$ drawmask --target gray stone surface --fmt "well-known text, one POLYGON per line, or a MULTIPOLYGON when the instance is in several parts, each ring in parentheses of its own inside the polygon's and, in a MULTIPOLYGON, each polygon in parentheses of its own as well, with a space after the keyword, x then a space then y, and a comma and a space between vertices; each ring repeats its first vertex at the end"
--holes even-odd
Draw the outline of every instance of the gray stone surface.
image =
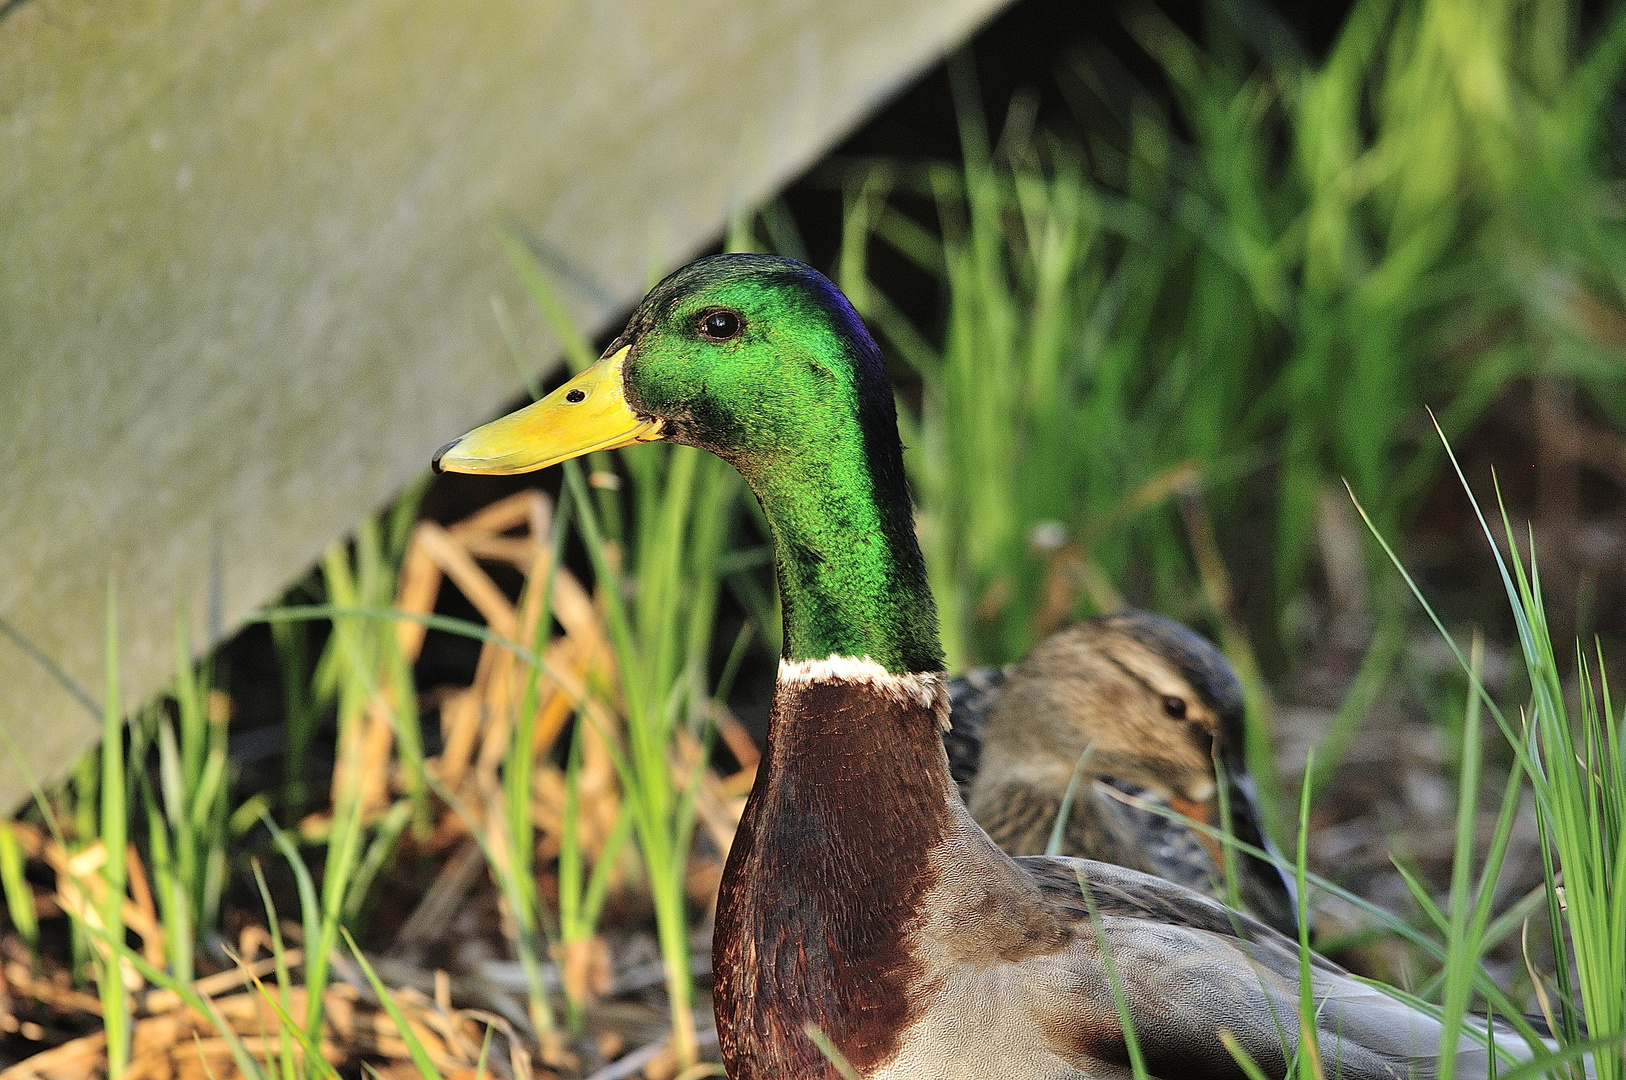
MULTIPOLYGON (((115 582, 121 611, 122 694, 132 704, 168 680, 174 614, 184 604, 201 648, 212 550, 218 553, 227 626, 285 588, 330 543, 424 469, 432 451, 521 392, 490 308, 502 296, 539 367, 556 353, 503 253, 501 234, 512 225, 552 253, 568 301, 586 328, 600 329, 638 298, 651 266, 672 267, 717 235, 732 210, 766 195, 1000 5, 1003 0, 694 0, 682 5, 628 0, 456 3, 445 0, 172 0, 143 4, 21 0, 0 18, 0 619, 99 698, 106 589, 115 582)), ((15 638, 0 633, 0 726, 18 754, 0 744, 0 803, 12 807, 27 794, 25 775, 54 779, 98 736, 90 714, 15 638)))

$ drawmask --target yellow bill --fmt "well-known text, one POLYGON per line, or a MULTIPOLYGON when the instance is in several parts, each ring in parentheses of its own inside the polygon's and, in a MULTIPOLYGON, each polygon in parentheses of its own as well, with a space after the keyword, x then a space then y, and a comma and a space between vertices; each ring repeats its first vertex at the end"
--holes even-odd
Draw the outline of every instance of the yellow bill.
POLYGON ((623 392, 622 369, 629 348, 624 348, 587 369, 538 402, 478 428, 442 448, 432 461, 436 472, 509 475, 537 470, 595 451, 613 449, 661 438, 661 421, 644 421, 629 408, 623 392))

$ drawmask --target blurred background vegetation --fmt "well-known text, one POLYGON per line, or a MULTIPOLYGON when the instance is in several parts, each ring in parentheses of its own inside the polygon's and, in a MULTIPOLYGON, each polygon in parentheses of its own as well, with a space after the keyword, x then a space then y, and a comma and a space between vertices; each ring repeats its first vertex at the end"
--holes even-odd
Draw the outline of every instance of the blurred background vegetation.
POLYGON ((1536 454, 1556 454, 1612 487, 1623 477, 1583 432, 1622 428, 1622 217, 1617 98, 1626 23, 1587 21, 1566 3, 1412 4, 1356 3, 1322 55, 1307 52, 1279 16, 1261 5, 1211 4, 1200 36, 1147 7, 1123 16, 1124 30, 1156 67, 1146 80, 1092 50, 1065 55, 1055 78, 1070 115, 1048 124, 1043 93, 1020 87, 992 124, 971 63, 950 67, 963 154, 955 164, 879 159, 826 166, 819 178, 841 177, 847 213, 835 272, 888 343, 912 402, 914 475, 951 658, 958 662, 1007 662, 1059 620, 1100 605, 1089 584, 1111 585, 1134 601, 1202 621, 1225 616, 1201 581, 1202 531, 1211 527, 1243 592, 1227 599, 1274 657, 1306 639, 1304 600, 1372 604, 1317 543, 1353 490, 1387 534, 1405 536, 1432 499, 1444 459, 1425 410, 1432 409, 1448 438, 1472 441, 1497 414, 1523 427, 1536 454), (887 276, 899 258, 929 279, 935 304, 898 302, 887 276), (1582 425, 1569 438, 1544 431, 1532 399, 1582 425), (1183 497, 1204 503, 1210 524, 1181 509, 1183 497))
MULTIPOLYGON (((1609 658, 1626 638, 1626 178, 1621 121, 1626 13, 1553 0, 1368 0, 1311 11, 1235 0, 1111 10, 1027 0, 768 206, 741 208, 726 245, 804 257, 832 274, 879 336, 894 374, 923 542, 951 668, 1011 662, 1064 622, 1127 602, 1188 620, 1221 642, 1250 690, 1249 759, 1284 824, 1304 782, 1344 794, 1319 807, 1311 862, 1357 877, 1397 852, 1443 890, 1455 846, 1451 785, 1459 776, 1467 682, 1420 642, 1421 615, 1352 508, 1357 498, 1452 624, 1488 627, 1487 685, 1511 704, 1531 690, 1511 661, 1514 617, 1434 426, 1459 449, 1470 482, 1486 494, 1495 468, 1515 520, 1530 520, 1556 641, 1600 635, 1609 658)), ((755 759, 779 642, 773 575, 760 518, 731 471, 690 450, 646 447, 532 478, 443 479, 416 489, 326 558, 279 616, 247 630, 201 672, 181 658, 173 701, 148 708, 122 754, 103 755, 44 803, 60 809, 62 860, 136 821, 170 952, 147 958, 181 982, 227 963, 217 943, 276 904, 303 910, 302 940, 335 943, 346 929, 428 967, 443 955, 393 937, 445 877, 446 853, 472 834, 497 884, 486 929, 527 1006, 508 1018, 556 1069, 573 1059, 558 1031, 574 1032, 626 963, 595 951, 600 917, 651 927, 677 1065, 697 1057, 690 941, 755 759), (502 528, 476 525, 482 507, 518 497, 529 507, 502 528), (322 873, 303 870, 304 848, 323 849, 322 873)), ((581 367, 597 352, 566 323, 547 274, 516 231, 508 255, 581 367)), ((118 966, 82 917, 68 935, 74 978, 95 967, 105 1016, 118 1010, 118 966)), ((319 961, 294 1029, 320 1043, 326 967, 319 961)), ((1509 897, 1542 880, 1540 843, 1529 841, 1510 873, 1509 897)), ((25 845, 0 844, 8 902, 25 893, 25 845)), ((1383 973, 1433 973, 1425 956, 1405 948, 1368 962, 1383 973)), ((11 928, 35 947, 42 931, 25 904, 11 903, 11 928)), ((1403 907, 1404 887, 1385 893, 1367 874, 1365 895, 1403 907)), ((1525 980, 1512 951, 1497 978, 1525 980)))

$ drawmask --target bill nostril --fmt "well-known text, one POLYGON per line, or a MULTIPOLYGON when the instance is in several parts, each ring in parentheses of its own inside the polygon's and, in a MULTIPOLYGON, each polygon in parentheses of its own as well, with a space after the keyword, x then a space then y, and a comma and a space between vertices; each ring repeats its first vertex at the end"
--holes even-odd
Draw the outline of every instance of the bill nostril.
POLYGON ((587 396, 585 392, 578 388, 568 392, 565 396, 566 401, 573 404, 582 402, 587 396))

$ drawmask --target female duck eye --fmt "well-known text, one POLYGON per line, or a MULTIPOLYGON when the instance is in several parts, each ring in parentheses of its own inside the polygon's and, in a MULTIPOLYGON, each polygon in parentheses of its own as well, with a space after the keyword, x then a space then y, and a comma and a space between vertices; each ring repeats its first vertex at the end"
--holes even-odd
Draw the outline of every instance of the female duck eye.
POLYGON ((1187 711, 1187 704, 1183 698, 1172 695, 1165 695, 1162 700, 1164 709, 1168 716, 1175 719, 1184 719, 1187 711))
POLYGON ((578 388, 569 391, 565 396, 565 400, 570 403, 579 403, 586 399, 586 393, 582 390, 578 388))
POLYGON ((699 330, 701 336, 712 341, 724 341, 735 337, 740 331, 740 319, 735 313, 724 310, 710 312, 701 318, 699 330))

